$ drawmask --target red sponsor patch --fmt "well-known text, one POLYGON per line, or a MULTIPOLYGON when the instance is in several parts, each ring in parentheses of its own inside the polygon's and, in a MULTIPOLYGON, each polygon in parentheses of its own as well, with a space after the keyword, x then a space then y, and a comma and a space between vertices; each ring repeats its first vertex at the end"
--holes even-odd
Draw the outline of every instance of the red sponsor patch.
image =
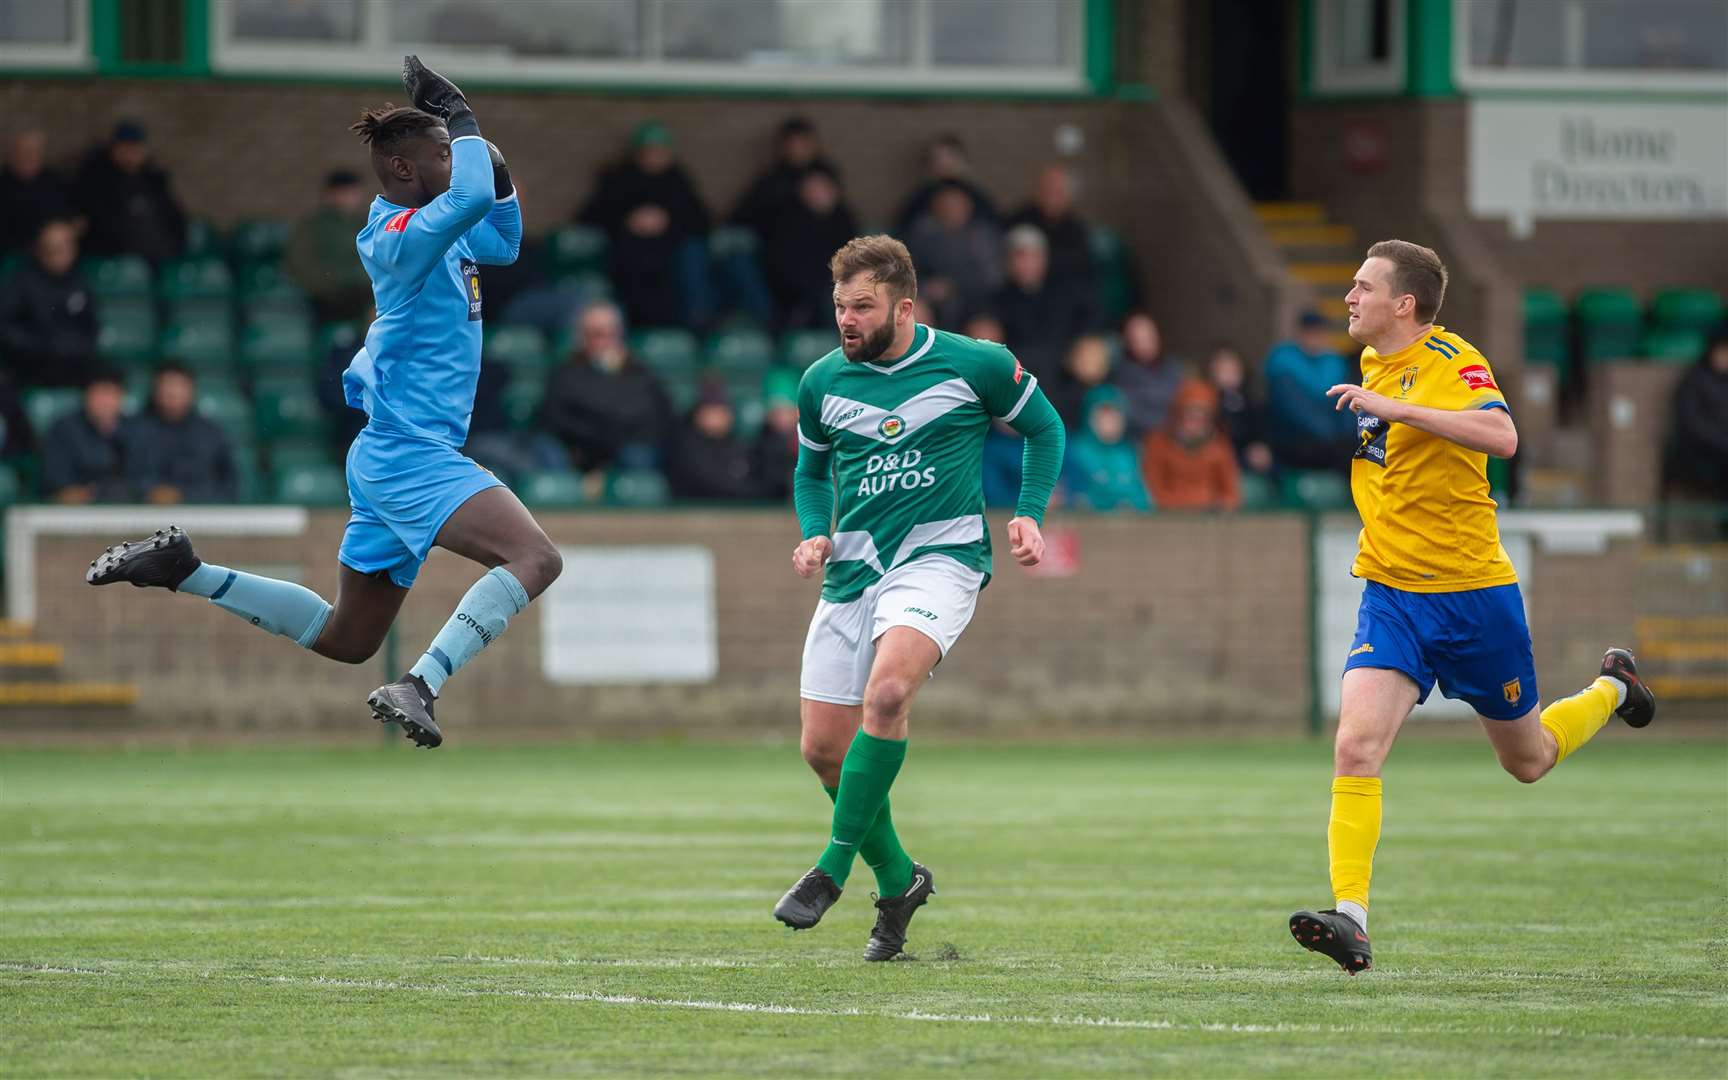
POLYGON ((1021 381, 1024 371, 1023 367, 1018 359, 1016 359, 1016 367, 1013 378, 1014 383, 1017 384, 1021 381))
POLYGON ((409 209, 401 212, 390 219, 385 228, 385 232, 405 232, 410 218, 417 210, 409 209))
POLYGON ((1459 375, 1471 390, 1490 389, 1498 390, 1491 373, 1487 367, 1479 364, 1474 364, 1459 369, 1459 375))

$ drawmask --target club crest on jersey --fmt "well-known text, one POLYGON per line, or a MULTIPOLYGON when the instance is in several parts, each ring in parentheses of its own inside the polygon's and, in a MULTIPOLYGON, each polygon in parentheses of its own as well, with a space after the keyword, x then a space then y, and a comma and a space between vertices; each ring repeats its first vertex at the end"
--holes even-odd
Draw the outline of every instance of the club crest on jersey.
POLYGON ((410 218, 416 212, 415 208, 402 211, 391 218, 385 226, 385 232, 405 232, 410 218))
POLYGON ((1413 365, 1405 369, 1400 379, 1400 387, 1403 394, 1408 394, 1414 387, 1419 371, 1419 366, 1413 365))
POLYGON ((904 433, 906 424, 903 418, 895 414, 889 414, 882 419, 878 426, 878 432, 884 439, 891 440, 896 439, 904 433))
POLYGON ((1491 373, 1484 365, 1474 364, 1459 369, 1458 374, 1471 390, 1491 389, 1498 390, 1491 373))

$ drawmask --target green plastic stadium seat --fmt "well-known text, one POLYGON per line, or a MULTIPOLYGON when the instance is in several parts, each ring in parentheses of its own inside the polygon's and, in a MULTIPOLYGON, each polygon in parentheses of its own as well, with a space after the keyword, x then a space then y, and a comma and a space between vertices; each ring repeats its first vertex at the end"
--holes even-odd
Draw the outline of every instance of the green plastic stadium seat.
POLYGON ((1105 226, 1096 225, 1090 230, 1089 243, 1098 275, 1099 301, 1103 312, 1110 323, 1119 322, 1127 311, 1131 297, 1131 277, 1128 251, 1120 235, 1105 226))
POLYGON ((540 408, 545 395, 545 377, 543 373, 524 371, 519 370, 513 374, 501 394, 501 406, 512 427, 522 429, 533 427, 538 417, 540 408))
POLYGON ((1629 291, 1617 289, 1592 289, 1580 294, 1575 305, 1579 334, 1581 355, 1587 363, 1626 358, 1635 355, 1643 326, 1643 314, 1638 299, 1629 291))
POLYGON ((124 364, 143 364, 152 362, 156 356, 158 333, 155 305, 147 298, 116 298, 99 301, 96 307, 98 326, 98 350, 105 358, 124 364))
POLYGON ((192 257, 222 256, 220 234, 214 223, 201 219, 192 219, 187 222, 185 238, 185 256, 192 257))
POLYGON ((1707 335, 1701 330, 1661 328, 1648 331, 1641 340, 1637 354, 1640 358, 1677 363, 1692 363, 1703 355, 1707 342, 1707 335))
POLYGON ((712 258, 719 259, 734 256, 753 256, 758 252, 759 240, 754 231, 746 227, 733 225, 715 228, 709 235, 709 250, 712 258))
POLYGON ((514 371, 544 369, 548 362, 548 351, 545 335, 540 329, 530 326, 502 326, 488 333, 484 338, 483 355, 485 363, 502 365, 514 371))
POLYGON ((316 348, 321 357, 339 347, 348 350, 357 350, 363 340, 366 327, 358 322, 336 322, 324 324, 318 328, 316 336, 316 348))
POLYGON ((258 447, 248 438, 244 440, 234 437, 230 432, 236 478, 237 498, 241 503, 254 503, 262 500, 266 494, 263 475, 259 465, 258 447))
POLYGON ((830 329, 814 330, 813 329, 787 331, 781 336, 779 344, 779 361, 801 371, 839 346, 838 334, 830 329))
POLYGON ((276 264, 261 264, 248 265, 240 272, 238 283, 238 302, 244 318, 250 320, 266 314, 291 315, 310 319, 310 303, 304 292, 276 264))
POLYGON ((240 355, 242 363, 255 374, 305 374, 315 370, 319 358, 314 348, 312 332, 308 321, 299 317, 274 315, 256 319, 247 325, 241 336, 240 355))
POLYGON ((190 298, 230 298, 234 290, 234 282, 228 266, 219 259, 206 257, 181 259, 163 266, 158 276, 158 291, 163 300, 172 302, 190 298))
POLYGON ((0 506, 9 506, 21 500, 24 493, 24 485, 18 471, 9 465, 0 464, 0 506))
POLYGON ((33 430, 39 435, 44 432, 61 417, 79 408, 81 401, 81 393, 78 389, 62 388, 26 390, 23 394, 23 408, 33 430))
POLYGON ((1523 298, 1525 360, 1529 362, 1564 368, 1569 355, 1570 341, 1568 312, 1561 297, 1550 289, 1526 289, 1523 298))
POLYGON ((1277 508, 1281 502, 1280 494, 1275 483, 1263 473, 1243 471, 1240 476, 1239 481, 1241 497, 1241 510, 1246 511, 1262 511, 1277 508))
POLYGON ((695 337, 687 330, 668 328, 638 331, 630 336, 630 344, 636 358, 657 374, 664 376, 695 372, 699 363, 699 353, 695 337))
POLYGON ((158 352, 165 359, 177 360, 196 370, 205 371, 223 371, 231 369, 235 363, 237 352, 231 328, 227 323, 211 319, 175 321, 161 335, 158 352))
POLYGON ((1287 475, 1288 490, 1292 500, 1295 504, 1311 510, 1322 511, 1350 509, 1353 505, 1349 484, 1341 474, 1329 471, 1296 471, 1287 475))
POLYGON ((291 466, 324 466, 338 463, 338 457, 326 440, 303 437, 288 437, 269 441, 263 449, 271 469, 278 469, 291 466))
POLYGON ((600 229, 583 225, 570 225, 548 233, 544 242, 544 258, 548 274, 555 278, 583 272, 604 271, 608 247, 607 235, 600 229))
POLYGON ((588 500, 581 475, 572 470, 557 471, 543 471, 531 473, 521 482, 517 490, 524 502, 531 507, 551 509, 573 508, 582 505, 588 500))
POLYGON ((774 362, 775 350, 768 335, 758 330, 738 329, 718 332, 712 336, 705 351, 706 368, 730 378, 734 374, 748 373, 758 378, 774 362))
POLYGON ((585 270, 580 272, 558 274, 552 281, 559 290, 576 295, 583 304, 612 298, 615 293, 609 277, 604 272, 597 270, 585 270))
POLYGON ((111 297, 150 297, 153 287, 153 274, 149 263, 138 256, 120 256, 115 257, 87 259, 80 269, 100 302, 111 297))
POLYGON ((289 222, 276 220, 253 220, 237 223, 230 237, 230 249, 236 265, 279 262, 293 227, 289 222))
POLYGON ((1669 289, 1658 293, 1652 305, 1652 320, 1659 328, 1677 330, 1690 330, 1708 334, 1721 324, 1725 315, 1723 298, 1715 292, 1705 289, 1669 289))
POLYGON ((657 373, 676 413, 681 415, 687 412, 693 407, 700 395, 703 388, 703 379, 700 373, 695 371, 657 373))
POLYGON ((266 439, 278 439, 286 437, 317 439, 325 437, 330 429, 331 423, 316 396, 310 379, 285 376, 260 378, 254 387, 254 417, 259 434, 266 439))
POLYGON ((638 507, 658 506, 668 501, 670 493, 666 479, 659 471, 650 469, 627 469, 614 471, 607 478, 607 499, 615 505, 638 507))
POLYGON ((318 465, 300 465, 274 466, 271 471, 272 488, 276 500, 284 503, 313 506, 338 506, 347 504, 348 494, 343 468, 332 464, 318 465))
POLYGON ((251 401, 234 385, 226 381, 201 380, 198 387, 197 412, 224 429, 236 446, 242 443, 249 445, 253 438, 253 409, 251 401))

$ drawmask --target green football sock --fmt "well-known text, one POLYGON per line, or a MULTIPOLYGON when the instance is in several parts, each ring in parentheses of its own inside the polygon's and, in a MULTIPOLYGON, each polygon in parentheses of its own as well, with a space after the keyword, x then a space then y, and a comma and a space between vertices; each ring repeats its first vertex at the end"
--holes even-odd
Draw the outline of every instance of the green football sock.
MULTIPOLYGON (((875 873, 880 896, 894 896, 904 892, 910 882, 913 870, 912 861, 902 846, 893 825, 891 813, 891 800, 885 800, 874 822, 859 846, 859 854, 875 873)), ((832 800, 837 798, 838 788, 824 786, 824 790, 832 800)))
POLYGON ((860 729, 843 760, 840 785, 836 796, 830 842, 816 865, 838 884, 844 886, 861 845, 887 800, 888 793, 905 757, 907 741, 878 739, 860 729))

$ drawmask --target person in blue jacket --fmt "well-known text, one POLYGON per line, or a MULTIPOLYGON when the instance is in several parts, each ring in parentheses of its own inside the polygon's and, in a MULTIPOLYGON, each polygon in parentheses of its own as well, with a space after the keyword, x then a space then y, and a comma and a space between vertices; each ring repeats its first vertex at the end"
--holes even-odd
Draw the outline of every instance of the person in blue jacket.
POLYGON ((443 741, 432 707, 446 679, 502 633, 509 620, 549 586, 562 570, 560 553, 520 501, 496 477, 462 454, 481 362, 482 304, 480 265, 509 265, 518 255, 522 228, 519 203, 501 152, 482 137, 473 111, 458 87, 409 56, 404 59, 404 85, 414 105, 369 109, 351 129, 370 147, 372 166, 383 188, 356 240, 359 256, 372 282, 377 315, 342 379, 347 404, 365 411, 368 421, 347 452, 347 477, 352 512, 339 550, 340 576, 335 606, 302 586, 202 562, 183 531, 172 526, 146 539, 108 548, 86 572, 91 585, 122 581, 200 595, 259 627, 339 662, 362 663, 378 650, 432 546, 443 547, 488 567, 410 672, 367 697, 375 719, 400 724, 417 746, 436 747, 443 741))

